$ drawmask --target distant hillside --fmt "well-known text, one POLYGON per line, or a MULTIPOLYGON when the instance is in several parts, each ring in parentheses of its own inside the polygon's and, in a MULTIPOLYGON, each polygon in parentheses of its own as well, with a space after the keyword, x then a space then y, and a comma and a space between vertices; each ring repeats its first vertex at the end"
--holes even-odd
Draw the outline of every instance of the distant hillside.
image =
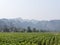
POLYGON ((56 20, 44 21, 31 20, 30 20, 18 18, 14 19, 0 19, 0 29, 3 28, 8 27, 8 28, 12 27, 21 28, 27 28, 29 26, 32 28, 42 29, 46 30, 55 31, 53 30, 58 31, 60 31, 60 20, 56 20))

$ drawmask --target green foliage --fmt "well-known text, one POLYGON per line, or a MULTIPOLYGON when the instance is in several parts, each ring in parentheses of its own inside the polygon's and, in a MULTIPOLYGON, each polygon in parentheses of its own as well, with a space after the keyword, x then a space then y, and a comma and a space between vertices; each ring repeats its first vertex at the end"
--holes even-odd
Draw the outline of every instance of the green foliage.
POLYGON ((60 34, 57 33, 57 35, 53 33, 20 33, 22 32, 18 33, 8 33, 4 32, 6 33, 0 33, 0 45, 60 45, 60 34))

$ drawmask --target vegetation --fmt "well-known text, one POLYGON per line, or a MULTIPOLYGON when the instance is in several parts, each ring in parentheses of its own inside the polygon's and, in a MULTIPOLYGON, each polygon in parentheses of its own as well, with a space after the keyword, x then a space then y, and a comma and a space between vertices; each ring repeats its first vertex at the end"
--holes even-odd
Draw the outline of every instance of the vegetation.
POLYGON ((13 33, 11 32, 9 33, 5 32, 1 32, 0 35, 0 45, 60 45, 60 34, 58 33, 41 33, 43 32, 38 33, 34 32, 36 33, 29 33, 31 32, 27 33, 22 33, 20 32, 16 33, 18 32, 13 33))
POLYGON ((41 30, 43 29, 37 30, 39 29, 29 27, 29 25, 26 29, 24 28, 20 28, 12 27, 8 28, 6 25, 4 28, 0 28, 0 45, 60 45, 60 34, 58 33, 53 33, 55 32, 52 33, 48 30, 41 30))
POLYGON ((32 28, 28 26, 27 28, 21 28, 11 27, 9 28, 5 26, 4 28, 0 28, 0 32, 50 32, 52 31, 40 29, 32 28))

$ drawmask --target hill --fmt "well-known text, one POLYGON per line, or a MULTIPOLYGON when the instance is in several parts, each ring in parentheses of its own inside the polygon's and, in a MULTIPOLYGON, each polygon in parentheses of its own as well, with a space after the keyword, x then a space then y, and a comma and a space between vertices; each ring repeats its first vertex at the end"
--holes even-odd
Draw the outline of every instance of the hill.
POLYGON ((42 29, 45 30, 56 31, 60 31, 60 20, 56 20, 44 21, 31 20, 30 20, 18 18, 14 18, 16 19, 0 19, 0 29, 3 29, 7 27, 8 28, 14 27, 19 28, 27 28, 28 26, 32 28, 42 29))

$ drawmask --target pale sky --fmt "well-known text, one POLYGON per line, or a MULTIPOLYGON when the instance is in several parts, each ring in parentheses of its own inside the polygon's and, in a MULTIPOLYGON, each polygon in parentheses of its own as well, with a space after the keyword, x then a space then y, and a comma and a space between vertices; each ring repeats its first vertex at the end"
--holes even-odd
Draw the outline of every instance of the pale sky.
POLYGON ((16 18, 20 17, 24 19, 30 19, 43 20, 47 20, 60 19, 60 0, 0 0, 0 18, 16 18))

